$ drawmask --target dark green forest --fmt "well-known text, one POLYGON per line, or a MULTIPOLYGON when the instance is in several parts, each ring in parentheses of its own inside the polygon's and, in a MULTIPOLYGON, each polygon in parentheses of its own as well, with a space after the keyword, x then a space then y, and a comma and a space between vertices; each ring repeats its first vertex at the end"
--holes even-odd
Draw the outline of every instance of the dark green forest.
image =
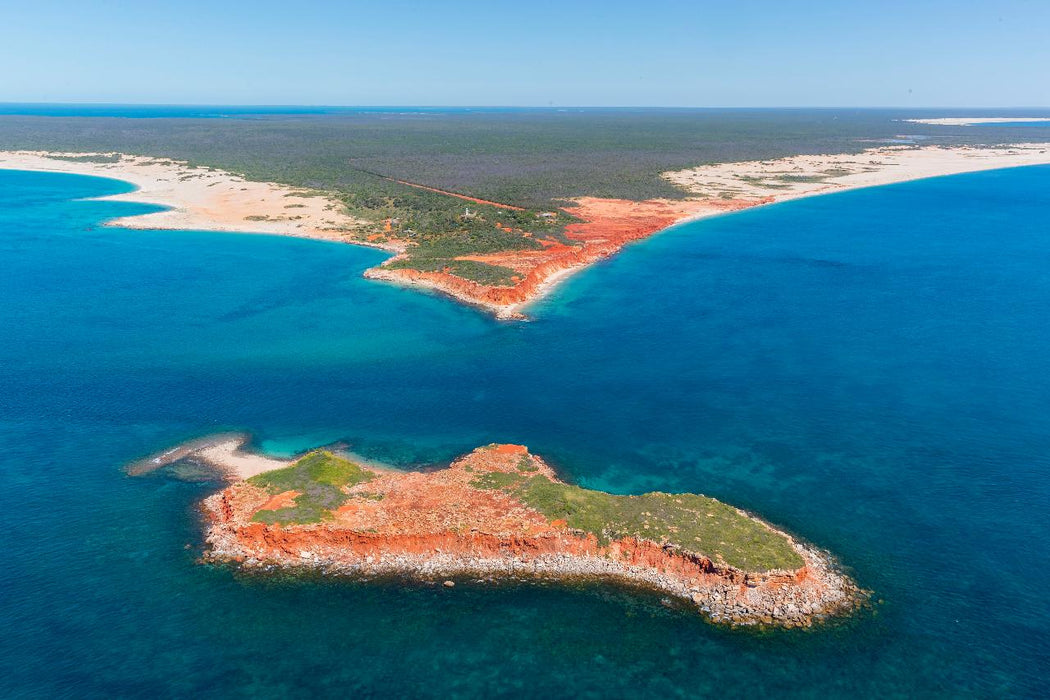
MULTIPOLYGON (((536 216, 573 197, 586 195, 641 200, 655 197, 680 198, 687 194, 660 177, 661 172, 709 163, 774 158, 800 154, 857 152, 881 144, 995 144, 1049 139, 1047 128, 928 126, 898 120, 928 114, 887 110, 607 109, 411 110, 404 111, 355 109, 313 114, 240 113, 227 118, 154 118, 0 115, 0 150, 29 149, 78 152, 116 152, 173 158, 237 173, 254 180, 270 181, 331 192, 345 203, 350 213, 373 223, 362 235, 380 232, 389 219, 397 236, 418 244, 410 250, 420 269, 436 269, 456 255, 536 247, 535 236, 560 238, 569 215, 546 219, 536 216), (452 197, 399 184, 392 178, 525 208, 523 212, 469 204, 452 197)), ((456 271, 471 279, 505 279, 505 270, 487 270, 475 265, 456 271)))

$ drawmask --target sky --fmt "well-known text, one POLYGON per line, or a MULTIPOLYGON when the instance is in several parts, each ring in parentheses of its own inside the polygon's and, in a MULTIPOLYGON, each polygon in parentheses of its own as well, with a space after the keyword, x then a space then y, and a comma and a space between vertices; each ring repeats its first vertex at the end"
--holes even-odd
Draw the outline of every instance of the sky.
POLYGON ((0 102, 79 102, 168 104, 783 107, 1050 107, 1050 0, 832 0, 604 0, 443 0, 419 1, 215 0, 0 0, 0 102))

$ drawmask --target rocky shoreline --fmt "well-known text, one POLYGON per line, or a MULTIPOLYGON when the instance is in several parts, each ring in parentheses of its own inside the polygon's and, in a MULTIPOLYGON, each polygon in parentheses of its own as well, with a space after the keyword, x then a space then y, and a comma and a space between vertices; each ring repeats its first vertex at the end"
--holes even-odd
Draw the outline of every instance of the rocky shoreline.
POLYGON ((275 492, 249 480, 237 482, 204 500, 201 507, 205 526, 205 562, 232 564, 252 572, 304 570, 366 578, 397 575, 428 581, 454 577, 536 578, 617 582, 658 591, 689 603, 712 622, 738 626, 807 627, 826 618, 841 615, 861 605, 866 594, 837 567, 830 555, 804 543, 741 511, 731 510, 759 535, 785 540, 800 567, 748 571, 721 558, 687 550, 677 543, 630 536, 604 538, 539 513, 514 496, 476 486, 480 474, 514 475, 525 459, 538 478, 551 479, 554 475, 539 458, 520 451, 498 451, 512 446, 488 446, 458 460, 449 469, 432 473, 379 473, 345 490, 354 496, 317 523, 262 522, 258 516, 281 512, 296 502, 298 490, 275 492))
POLYGON ((486 285, 440 271, 422 271, 407 267, 390 267, 392 263, 407 259, 404 252, 365 272, 363 277, 395 283, 402 286, 433 290, 491 313, 501 319, 525 319, 524 308, 543 297, 562 281, 576 272, 614 255, 626 246, 685 220, 739 210, 765 201, 713 199, 672 201, 668 200, 633 201, 582 197, 562 209, 581 221, 566 226, 565 235, 569 245, 550 242, 541 250, 516 250, 490 254, 467 256, 463 258, 516 270, 516 282, 511 286, 486 285))
POLYGON ((278 547, 259 557, 260 552, 242 545, 234 531, 215 525, 214 503, 204 503, 202 511, 209 522, 206 536, 207 550, 201 560, 212 563, 233 564, 245 570, 263 573, 275 567, 285 570, 307 569, 321 573, 367 578, 397 575, 427 581, 460 576, 593 581, 630 584, 667 594, 692 604, 712 622, 738 626, 809 627, 820 621, 847 613, 863 604, 866 595, 834 567, 830 555, 798 545, 808 562, 804 571, 752 574, 730 569, 713 569, 692 582, 650 566, 632 565, 595 555, 551 554, 537 556, 483 557, 449 553, 422 555, 383 552, 376 555, 339 554, 311 544, 308 539, 300 543, 305 549, 278 547), (816 585, 806 586, 805 581, 813 581, 816 585))
MULTIPOLYGON (((120 178, 139 186, 138 190, 104 199, 158 203, 169 210, 119 219, 111 224, 135 228, 247 231, 338 241, 390 251, 394 256, 364 273, 365 278, 439 292, 505 319, 524 319, 523 310, 570 275, 619 252, 624 247, 679 223, 792 199, 935 176, 1000 168, 1050 163, 1048 144, 1028 143, 994 147, 882 146, 854 154, 791 156, 774 160, 708 164, 660 175, 689 194, 686 199, 633 201, 586 196, 571 199, 561 209, 578 221, 565 226, 564 241, 541 239, 542 248, 462 255, 455 258, 510 269, 515 273, 510 286, 485 284, 452 274, 451 270, 421 270, 390 265, 407 259, 413 242, 388 236, 378 238, 361 233, 375 223, 351 217, 331 194, 245 180, 238 175, 211 168, 198 168, 170 159, 118 154, 83 154, 22 151, 0 152, 0 167, 61 172, 120 178)), ((510 210, 517 208, 396 179, 399 183, 510 210)))

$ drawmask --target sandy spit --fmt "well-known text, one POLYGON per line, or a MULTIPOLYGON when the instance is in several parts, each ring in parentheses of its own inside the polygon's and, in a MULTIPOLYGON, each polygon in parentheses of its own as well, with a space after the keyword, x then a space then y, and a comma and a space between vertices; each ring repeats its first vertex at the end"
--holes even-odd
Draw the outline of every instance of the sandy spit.
POLYGON ((165 158, 99 153, 54 153, 35 151, 0 151, 0 168, 65 173, 113 178, 132 183, 137 189, 132 192, 98 198, 102 200, 155 204, 168 208, 164 211, 114 219, 107 224, 134 229, 194 230, 264 233, 338 241, 346 240, 352 231, 368 222, 346 215, 344 205, 336 199, 323 193, 271 183, 249 181, 238 175, 217 169, 190 166, 186 163, 165 158), (113 158, 114 162, 96 162, 69 159, 86 157, 113 158))
POLYGON ((182 460, 190 460, 202 463, 214 469, 230 481, 239 481, 269 471, 286 467, 292 464, 292 460, 282 460, 251 452, 244 449, 250 438, 246 433, 222 433, 187 442, 137 461, 129 465, 126 470, 129 475, 138 476, 157 470, 182 460))
MULTIPOLYGON (((163 158, 117 154, 68 154, 33 151, 0 151, 0 168, 58 172, 116 178, 136 185, 136 191, 99 199, 157 204, 169 208, 163 211, 113 220, 110 225, 142 229, 173 229, 265 233, 374 245, 353 237, 352 231, 368 224, 346 214, 342 203, 326 194, 269 183, 249 181, 235 174, 163 158), (111 163, 68 159, 86 156, 109 156, 111 163)), ((727 213, 724 203, 731 199, 746 208, 811 196, 953 174, 1050 163, 1050 143, 1023 143, 991 147, 957 146, 888 146, 872 148, 857 154, 804 155, 772 160, 713 164, 662 173, 662 177, 690 192, 691 198, 675 203, 683 214, 675 224, 727 213)), ((580 264, 552 272, 524 302, 502 305, 462 295, 453 285, 431 280, 408 280, 379 266, 366 271, 365 276, 412 287, 424 287, 486 309, 501 318, 525 318, 523 310, 588 264, 580 264)), ((963 117, 913 121, 928 123, 962 123, 963 117)), ((997 120, 1014 121, 1018 118, 965 118, 966 123, 997 120)), ((375 245, 403 255, 404 244, 375 245)), ((641 208, 654 202, 638 202, 641 208)))
POLYGON ((857 154, 805 155, 773 160, 715 164, 662 173, 664 178, 701 198, 730 197, 744 199, 766 199, 762 203, 772 203, 828 193, 962 173, 1032 165, 1050 164, 1050 143, 1027 143, 993 147, 889 146, 869 149, 857 154))
POLYGON ((900 121, 906 122, 932 125, 951 126, 965 126, 981 124, 991 124, 1025 122, 1050 122, 1050 118, 1042 117, 951 117, 947 118, 913 119, 905 119, 900 121))

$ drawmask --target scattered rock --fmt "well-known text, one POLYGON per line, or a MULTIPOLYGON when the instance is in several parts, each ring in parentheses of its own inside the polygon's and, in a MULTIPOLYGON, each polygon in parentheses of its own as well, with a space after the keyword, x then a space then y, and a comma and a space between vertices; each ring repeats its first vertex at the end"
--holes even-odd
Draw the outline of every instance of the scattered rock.
POLYGON ((829 555, 762 524, 786 539, 803 565, 795 570, 745 571, 703 555, 634 536, 601 543, 594 534, 567 530, 500 490, 474 486, 480 474, 511 475, 540 474, 554 482, 556 475, 547 464, 518 446, 491 446, 479 449, 444 470, 425 474, 377 471, 373 479, 356 488, 385 495, 379 500, 360 498, 322 523, 270 525, 252 518, 275 494, 243 480, 206 499, 201 507, 207 524, 205 560, 216 562, 245 562, 252 570, 307 570, 365 578, 406 575, 451 589, 457 584, 450 577, 491 581, 614 581, 639 586, 690 602, 711 620, 730 625, 775 625, 781 627, 807 627, 825 617, 851 611, 867 595, 836 567, 829 555))

